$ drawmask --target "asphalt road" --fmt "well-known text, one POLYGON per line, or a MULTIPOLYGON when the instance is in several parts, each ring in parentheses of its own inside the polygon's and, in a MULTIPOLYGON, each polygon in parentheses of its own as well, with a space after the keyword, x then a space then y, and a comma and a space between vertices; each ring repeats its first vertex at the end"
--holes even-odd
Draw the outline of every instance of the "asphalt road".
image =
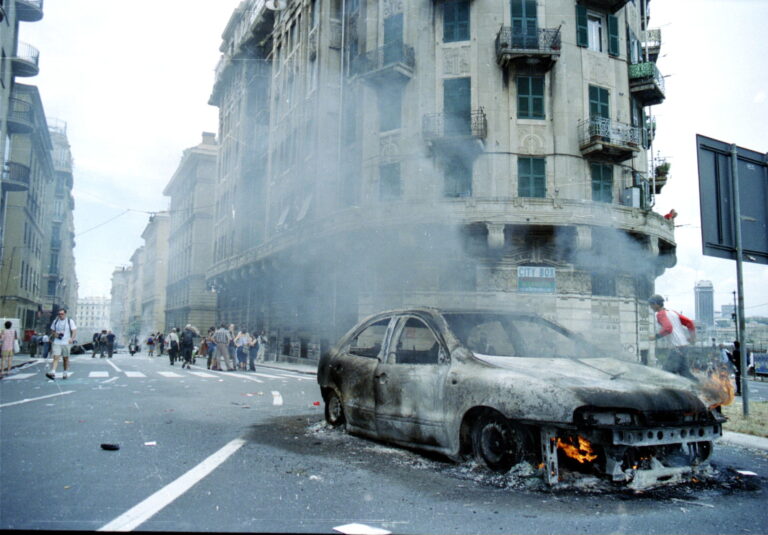
POLYGON ((70 379, 45 380, 42 363, 25 368, 0 384, 0 529, 280 532, 330 533, 339 526, 355 523, 399 533, 762 533, 768 525, 765 490, 768 479, 768 453, 719 444, 713 457, 714 475, 705 482, 636 494, 585 478, 579 484, 553 490, 538 487, 538 479, 522 475, 492 476, 470 462, 461 465, 352 436, 324 425, 319 392, 314 376, 260 366, 256 373, 217 373, 198 366, 189 371, 169 366, 166 358, 120 355, 111 360, 74 357, 70 379), (102 450, 102 443, 118 444, 118 451, 102 450), (758 476, 738 475, 735 469, 754 471, 758 476))

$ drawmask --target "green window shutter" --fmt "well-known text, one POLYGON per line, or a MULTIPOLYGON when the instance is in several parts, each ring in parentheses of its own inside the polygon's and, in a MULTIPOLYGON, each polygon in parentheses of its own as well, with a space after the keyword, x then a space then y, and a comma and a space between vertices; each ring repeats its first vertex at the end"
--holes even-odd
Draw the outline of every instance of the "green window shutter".
POLYGON ((612 166, 608 164, 601 164, 593 163, 591 166, 592 192, 592 200, 597 202, 612 203, 613 170, 612 166))
POLYGON ((589 85, 589 101, 590 117, 597 117, 610 118, 609 109, 609 90, 595 86, 589 85))
POLYGON ((587 16, 587 11, 585 7, 577 4, 576 9, 576 28, 577 36, 576 34, 577 45, 581 47, 588 47, 588 41, 587 16))
POLYGON ((517 114, 518 118, 537 119, 545 119, 544 104, 544 76, 517 76, 518 103, 518 110, 517 114))
POLYGON ((542 198, 546 197, 546 185, 545 162, 545 158, 522 157, 518 157, 518 197, 527 197, 542 198))
POLYGON ((608 53, 612 56, 619 56, 620 53, 619 48, 619 30, 618 17, 612 15, 608 15, 608 53))

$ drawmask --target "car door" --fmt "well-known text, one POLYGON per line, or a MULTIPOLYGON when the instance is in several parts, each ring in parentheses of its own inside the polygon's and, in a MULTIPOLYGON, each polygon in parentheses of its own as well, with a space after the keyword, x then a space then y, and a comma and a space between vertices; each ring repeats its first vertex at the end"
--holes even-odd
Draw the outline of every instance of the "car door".
POLYGON ((382 319, 373 320, 359 329, 341 349, 340 353, 330 364, 330 373, 334 383, 339 386, 348 426, 375 433, 375 400, 374 377, 379 361, 384 358, 385 343, 391 333, 395 323, 390 316, 382 319))
POLYGON ((449 367, 448 351, 442 339, 423 319, 409 315, 399 319, 390 340, 386 358, 379 363, 375 372, 376 428, 379 436, 403 442, 435 446, 445 444, 444 384, 449 367))

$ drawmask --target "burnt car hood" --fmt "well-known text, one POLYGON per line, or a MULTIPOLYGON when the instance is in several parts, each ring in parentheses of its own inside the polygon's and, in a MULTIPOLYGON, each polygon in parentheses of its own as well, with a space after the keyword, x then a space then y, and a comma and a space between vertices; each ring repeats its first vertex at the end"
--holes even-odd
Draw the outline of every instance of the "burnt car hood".
POLYGON ((629 408, 644 412, 672 411, 677 412, 707 412, 707 407, 699 395, 695 381, 639 364, 626 362, 611 358, 584 359, 500 357, 475 354, 475 357, 486 363, 515 375, 518 380, 523 376, 533 383, 553 385, 563 394, 567 392, 574 402, 580 405, 609 408, 629 408))

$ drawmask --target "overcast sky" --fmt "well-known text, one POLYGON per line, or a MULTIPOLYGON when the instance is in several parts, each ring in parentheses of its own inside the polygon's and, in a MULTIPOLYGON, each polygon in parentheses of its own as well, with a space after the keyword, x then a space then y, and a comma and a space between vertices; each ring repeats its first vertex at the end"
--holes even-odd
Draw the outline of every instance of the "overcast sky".
MULTIPOLYGON (((183 150, 200 142, 202 131, 217 132, 217 109, 208 105, 224 26, 240 0, 155 0, 150 3, 135 4, 112 0, 45 0, 43 21, 22 24, 21 39, 40 49, 40 75, 21 81, 39 86, 47 116, 66 121, 75 162, 75 195, 76 257, 81 296, 109 295, 114 266, 129 264, 130 255, 142 244, 141 236, 150 212, 164 210, 169 202, 161 193, 178 165, 183 150)), ((668 299, 669 307, 694 316, 694 286, 699 279, 713 281, 716 307, 732 303, 736 282, 735 262, 702 256, 695 137, 698 133, 761 152, 768 152, 768 72, 765 67, 768 56, 768 0, 655 0, 650 3, 652 28, 662 28, 662 55, 657 63, 666 80, 666 102, 652 109, 657 118, 657 135, 653 150, 671 161, 670 180, 657 200, 655 211, 677 210, 677 265, 657 280, 657 290, 668 299)), ((746 315, 768 315, 768 266, 744 263, 746 315)))

